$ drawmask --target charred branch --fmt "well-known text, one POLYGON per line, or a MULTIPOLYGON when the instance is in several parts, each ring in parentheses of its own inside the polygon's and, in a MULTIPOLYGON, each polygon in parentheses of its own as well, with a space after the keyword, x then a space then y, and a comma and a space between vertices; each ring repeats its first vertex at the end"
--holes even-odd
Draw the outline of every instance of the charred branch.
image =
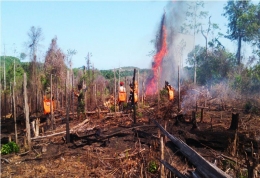
POLYGON ((206 177, 219 178, 229 178, 231 177, 217 167, 214 166, 202 157, 194 150, 181 140, 168 133, 159 123, 154 120, 154 122, 159 128, 162 132, 164 134, 179 148, 183 155, 187 157, 190 161, 196 168, 200 173, 202 175, 206 177))

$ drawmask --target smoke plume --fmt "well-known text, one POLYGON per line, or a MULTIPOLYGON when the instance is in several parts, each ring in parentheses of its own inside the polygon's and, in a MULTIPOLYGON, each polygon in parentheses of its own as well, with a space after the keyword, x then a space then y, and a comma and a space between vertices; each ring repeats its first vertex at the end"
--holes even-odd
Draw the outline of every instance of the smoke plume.
MULTIPOLYGON (((152 74, 148 77, 146 85, 146 94, 149 95, 154 94, 157 90, 157 84, 159 85, 159 89, 163 87, 165 81, 169 81, 173 86, 177 86, 178 65, 181 66, 182 58, 185 54, 183 53, 184 45, 183 41, 187 42, 187 38, 183 40, 183 36, 180 32, 181 26, 185 19, 186 6, 185 5, 186 2, 180 1, 174 2, 169 2, 162 17, 158 33, 156 37, 156 42, 155 46, 156 50, 156 53, 153 59, 152 68, 152 74)), ((182 76, 184 75, 182 72, 182 76)))

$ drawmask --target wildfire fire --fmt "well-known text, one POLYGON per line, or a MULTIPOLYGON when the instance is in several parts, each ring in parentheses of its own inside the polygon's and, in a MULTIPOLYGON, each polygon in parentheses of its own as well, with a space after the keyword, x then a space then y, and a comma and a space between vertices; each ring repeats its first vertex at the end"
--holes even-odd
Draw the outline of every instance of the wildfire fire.
POLYGON ((160 73, 159 68, 161 68, 163 58, 164 58, 167 53, 167 44, 166 40, 167 38, 167 34, 165 24, 165 13, 162 18, 161 26, 160 29, 159 34, 160 32, 159 37, 156 42, 157 48, 157 52, 155 56, 154 55, 154 59, 152 67, 152 77, 149 81, 148 79, 146 90, 146 95, 150 95, 154 94, 157 90, 157 84, 158 78, 160 73))

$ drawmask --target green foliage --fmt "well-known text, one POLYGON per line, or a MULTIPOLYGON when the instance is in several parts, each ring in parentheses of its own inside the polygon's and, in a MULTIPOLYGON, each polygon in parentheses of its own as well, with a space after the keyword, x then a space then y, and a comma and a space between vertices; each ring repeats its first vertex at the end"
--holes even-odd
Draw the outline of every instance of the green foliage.
MULTIPOLYGON (((135 67, 122 67, 120 70, 120 76, 121 78, 130 76, 131 77, 133 76, 133 72, 135 67)), ((109 79, 114 79, 114 71, 112 70, 100 70, 101 75, 105 77, 105 78, 111 80, 109 79)), ((148 73, 152 70, 148 69, 138 69, 140 74, 148 73)), ((116 69, 115 74, 116 78, 119 78, 119 69, 116 69)))
POLYGON ((114 77, 114 75, 112 70, 100 70, 100 71, 102 75, 103 76, 107 79, 113 79, 114 77))
MULTIPOLYGON (((23 75, 25 71, 23 67, 24 67, 23 63, 21 63, 19 59, 15 57, 7 56, 1 56, 1 65, 4 65, 4 60, 5 62, 6 79, 6 83, 8 87, 10 83, 13 83, 14 79, 14 60, 15 62, 15 73, 16 87, 20 87, 23 80, 23 75)), ((1 75, 3 75, 4 72, 2 67, 0 70, 1 75)), ((2 81, 3 83, 3 80, 2 81)))
POLYGON ((9 154, 15 152, 15 153, 19 152, 19 148, 20 149, 18 145, 14 142, 10 142, 8 143, 3 145, 1 149, 1 153, 5 155, 5 154, 9 154))
POLYGON ((156 173, 158 169, 158 166, 156 162, 154 161, 150 161, 148 165, 148 171, 151 173, 156 173))
POLYGON ((259 64, 249 68, 242 67, 238 69, 235 69, 231 76, 229 77, 232 88, 244 94, 248 94, 257 93, 260 91, 260 64, 259 64))
MULTIPOLYGON (((258 53, 260 50, 260 43, 259 39, 260 35, 259 33, 260 25, 260 20, 259 16, 260 12, 260 3, 256 5, 250 1, 228 1, 227 5, 224 8, 225 11, 223 15, 228 18, 228 29, 227 33, 228 35, 226 37, 231 40, 238 40, 238 53, 236 54, 240 55, 241 45, 241 41, 249 42, 253 45, 258 47, 258 50, 253 51, 260 56, 260 53, 258 53)), ((238 59, 238 64, 240 64, 240 62, 238 59)), ((236 56, 239 57, 240 59, 240 56, 236 56)))
MULTIPOLYGON (((207 54, 206 53, 205 48, 201 47, 198 44, 195 48, 196 52, 197 72, 197 83, 201 84, 202 85, 212 85, 220 82, 223 80, 228 78, 229 73, 233 70, 235 63, 235 56, 223 48, 219 46, 212 46, 212 50, 209 50, 207 54)), ((193 57, 194 53, 192 50, 188 55, 188 60, 189 64, 193 64, 194 63, 194 59, 193 57)), ((193 76, 193 73, 188 74, 193 76)))

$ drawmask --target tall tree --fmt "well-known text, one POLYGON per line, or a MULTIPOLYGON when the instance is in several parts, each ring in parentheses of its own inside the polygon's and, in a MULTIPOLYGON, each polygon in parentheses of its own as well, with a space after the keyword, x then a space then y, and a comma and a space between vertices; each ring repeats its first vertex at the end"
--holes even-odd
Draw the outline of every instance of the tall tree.
POLYGON ((228 1, 228 2, 224 8, 225 11, 223 15, 228 18, 229 23, 228 24, 228 29, 226 37, 227 38, 233 41, 233 40, 237 40, 238 43, 236 57, 237 61, 237 65, 241 65, 241 53, 242 41, 247 42, 253 42, 254 40, 259 41, 259 30, 260 26, 259 19, 260 16, 259 5, 258 6, 254 4, 249 0, 237 1, 235 1, 231 0, 233 1, 228 1))
POLYGON ((186 24, 185 22, 181 28, 181 32, 184 33, 189 33, 193 34, 194 38, 193 50, 194 52, 193 60, 194 68, 194 84, 196 84, 196 80, 197 62, 195 50, 195 40, 196 42, 195 36, 201 31, 200 29, 202 24, 202 20, 206 18, 208 16, 208 12, 204 11, 201 11, 202 8, 204 8, 204 2, 202 1, 191 1, 193 2, 188 2, 188 9, 186 13, 186 24))
POLYGON ((260 57, 260 1, 256 6, 252 5, 250 9, 249 10, 248 16, 250 20, 251 21, 250 26, 247 26, 247 30, 250 35, 249 36, 253 46, 257 48, 253 50, 254 53, 258 55, 259 59, 260 57))

